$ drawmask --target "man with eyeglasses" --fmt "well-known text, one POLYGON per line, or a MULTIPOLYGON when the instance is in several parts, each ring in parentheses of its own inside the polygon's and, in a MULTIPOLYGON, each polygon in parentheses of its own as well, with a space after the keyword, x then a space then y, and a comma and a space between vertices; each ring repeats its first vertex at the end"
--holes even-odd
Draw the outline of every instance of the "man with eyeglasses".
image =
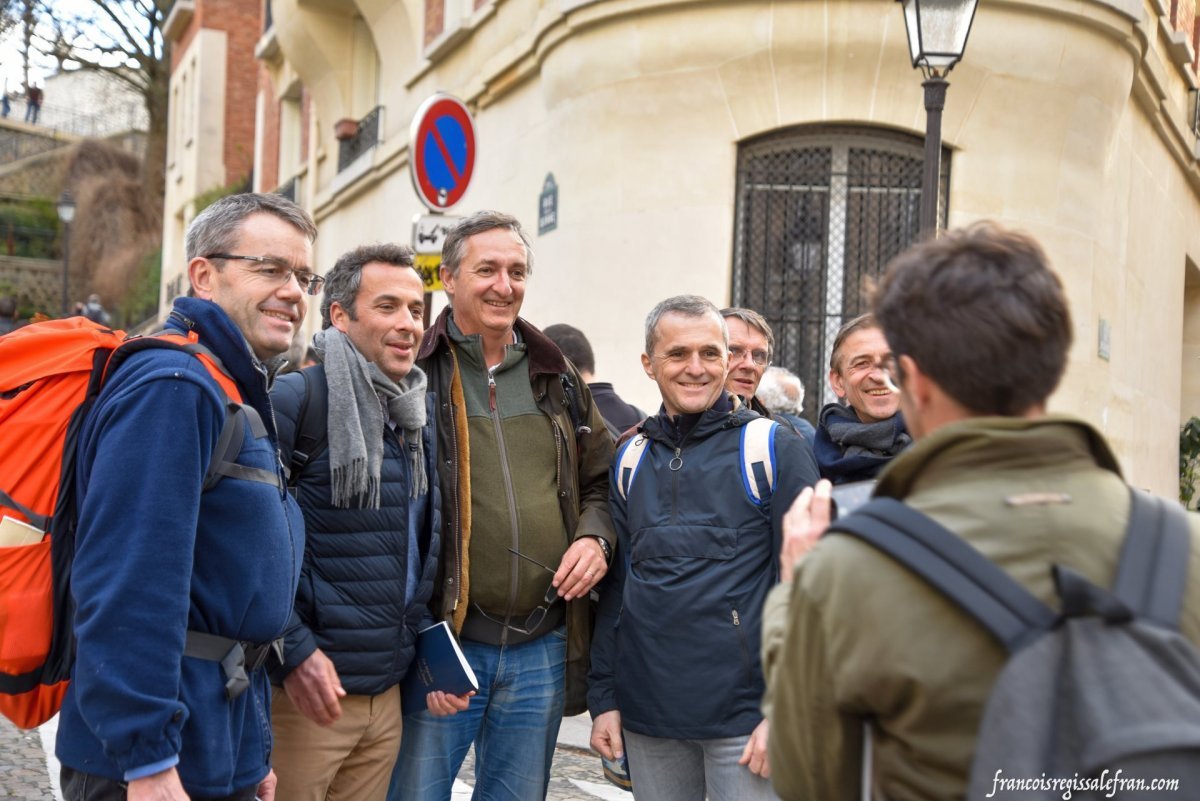
POLYGON ((805 425, 798 425, 789 415, 772 413, 758 396, 759 387, 772 360, 774 349, 774 336, 770 325, 762 315, 751 309, 739 307, 729 307, 721 310, 729 335, 729 371, 726 387, 730 392, 740 397, 750 409, 765 417, 770 418, 799 434, 811 445, 812 437, 805 429, 811 427, 801 420, 805 425))
POLYGON ((840 401, 825 405, 820 412, 814 448, 821 475, 836 485, 871 480, 896 456, 912 442, 899 409, 899 396, 886 371, 891 354, 887 341, 872 314, 864 314, 843 325, 835 338, 830 361, 829 382, 840 401))
POLYGON ((239 194, 215 202, 193 220, 185 238, 192 297, 177 298, 165 327, 193 339, 195 347, 220 364, 231 391, 226 392, 196 355, 174 348, 149 347, 132 353, 111 373, 80 433, 78 455, 79 520, 71 575, 76 653, 71 683, 62 706, 56 747, 67 801, 185 801, 189 798, 272 801, 276 780, 270 768, 269 684, 266 669, 291 614, 304 544, 304 519, 285 487, 268 387, 275 358, 286 351, 306 312, 307 294, 320 286, 312 270, 313 221, 300 207, 276 195, 239 194), (220 435, 241 432, 225 449, 220 435))
POLYGON ((627 758, 635 800, 655 801, 750 801, 771 799, 767 753, 768 729, 759 706, 765 687, 758 653, 763 603, 775 580, 782 516, 798 493, 818 480, 816 465, 805 441, 789 429, 763 420, 726 390, 729 361, 727 322, 710 301, 697 296, 677 296, 659 303, 646 318, 643 369, 659 388, 663 406, 620 451, 610 482, 610 504, 619 542, 617 563, 601 589, 588 703, 594 720, 590 744, 607 760, 627 758), (768 435, 758 438, 749 429, 766 424, 768 435), (632 449, 642 449, 636 461, 628 457, 632 449))
POLYGON ((437 396, 439 472, 443 521, 441 565, 432 607, 436 616, 450 623, 481 686, 466 710, 452 717, 434 717, 428 710, 407 716, 390 800, 449 801, 454 779, 471 744, 475 744, 475 798, 524 801, 545 798, 561 716, 584 711, 591 624, 588 593, 605 574, 615 539, 607 503, 612 440, 583 380, 547 336, 518 316, 532 272, 533 253, 524 230, 514 216, 483 210, 460 221, 446 237, 440 274, 450 302, 425 337, 418 360, 437 396))
MULTIPOLYGON (((359 247, 341 256, 328 274, 321 307, 322 329, 313 340, 320 364, 279 378, 272 390, 280 432, 281 458, 290 468, 289 482, 305 515, 307 543, 294 613, 286 633, 284 663, 272 677, 283 686, 273 696, 272 712, 279 797, 291 801, 322 801, 327 798, 384 801, 402 735, 400 682, 413 662, 417 631, 433 622, 428 610, 440 549, 440 509, 437 501, 432 399, 426 392, 426 375, 413 364, 423 336, 424 288, 407 245, 377 244, 359 247)), ((466 698, 434 693, 428 708, 449 714, 466 707, 466 698)))

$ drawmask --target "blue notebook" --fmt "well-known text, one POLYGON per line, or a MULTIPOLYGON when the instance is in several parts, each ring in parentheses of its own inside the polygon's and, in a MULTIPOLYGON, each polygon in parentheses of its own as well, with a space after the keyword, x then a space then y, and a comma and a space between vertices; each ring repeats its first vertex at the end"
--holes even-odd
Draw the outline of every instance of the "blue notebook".
POLYGON ((426 696, 429 692, 439 690, 456 695, 478 690, 478 681, 472 669, 466 660, 447 622, 443 621, 423 630, 418 633, 415 656, 401 685, 402 701, 402 711, 407 714, 427 709, 426 696))

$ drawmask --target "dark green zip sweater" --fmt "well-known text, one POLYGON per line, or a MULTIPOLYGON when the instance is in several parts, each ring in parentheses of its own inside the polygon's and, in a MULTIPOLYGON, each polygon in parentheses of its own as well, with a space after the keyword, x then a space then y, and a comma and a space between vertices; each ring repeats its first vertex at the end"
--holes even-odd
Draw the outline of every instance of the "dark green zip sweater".
POLYGON ((507 346, 503 361, 490 374, 484 362, 480 337, 462 335, 452 323, 449 332, 458 350, 470 441, 470 470, 473 531, 470 543, 470 617, 480 610, 498 621, 509 617, 513 625, 522 626, 529 614, 543 601, 553 574, 531 561, 514 556, 509 547, 555 570, 569 544, 558 500, 559 480, 557 473, 559 443, 550 420, 536 406, 530 384, 524 343, 507 346))

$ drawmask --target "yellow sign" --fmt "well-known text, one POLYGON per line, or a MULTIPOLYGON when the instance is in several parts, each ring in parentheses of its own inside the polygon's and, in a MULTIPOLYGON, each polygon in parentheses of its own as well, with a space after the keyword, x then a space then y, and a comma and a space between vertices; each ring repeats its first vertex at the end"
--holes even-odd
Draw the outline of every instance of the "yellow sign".
POLYGON ((415 267, 421 276, 426 292, 431 292, 443 289, 439 271, 441 260, 440 252, 430 254, 415 254, 415 267))

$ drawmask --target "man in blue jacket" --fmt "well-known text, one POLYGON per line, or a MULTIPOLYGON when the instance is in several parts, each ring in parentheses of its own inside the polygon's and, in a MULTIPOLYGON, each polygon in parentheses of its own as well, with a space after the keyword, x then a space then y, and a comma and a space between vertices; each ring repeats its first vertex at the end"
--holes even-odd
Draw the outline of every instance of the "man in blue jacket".
POLYGON ((273 800, 267 661, 291 614, 304 538, 300 509, 285 491, 268 388, 270 361, 286 350, 306 311, 306 293, 318 291, 321 281, 312 271, 313 222, 302 209, 276 195, 240 194, 217 201, 194 219, 185 238, 192 297, 177 299, 167 326, 191 339, 219 361, 243 403, 235 404, 196 355, 174 348, 149 348, 132 353, 110 376, 80 434, 78 457, 79 523, 72 574, 76 652, 72 683, 63 702, 56 747, 66 801, 227 799, 235 801, 273 800), (226 451, 220 435, 239 430, 226 451))
POLYGON ((767 725, 759 706, 764 690, 759 648, 763 602, 775 580, 782 519, 795 496, 819 479, 809 443, 789 429, 760 417, 725 388, 730 361, 726 325, 716 307, 702 297, 678 296, 659 303, 647 318, 644 370, 659 386, 663 406, 619 452, 610 482, 610 505, 618 538, 617 558, 603 585, 594 638, 588 702, 593 718, 591 745, 610 760, 626 754, 635 798, 659 801, 743 801, 772 798, 767 759, 767 725), (629 450, 638 448, 641 456, 631 460, 629 450))
POLYGON ((432 419, 425 374, 413 364, 423 336, 424 288, 409 246, 375 243, 344 254, 327 275, 321 311, 323 329, 313 341, 321 364, 281 377, 272 391, 280 432, 281 451, 306 520, 306 546, 295 610, 287 631, 284 663, 277 675, 284 689, 272 698, 280 799, 297 801, 337 798, 383 801, 401 742, 401 682, 412 661, 417 630, 433 622, 427 606, 436 576, 441 524, 432 419))

